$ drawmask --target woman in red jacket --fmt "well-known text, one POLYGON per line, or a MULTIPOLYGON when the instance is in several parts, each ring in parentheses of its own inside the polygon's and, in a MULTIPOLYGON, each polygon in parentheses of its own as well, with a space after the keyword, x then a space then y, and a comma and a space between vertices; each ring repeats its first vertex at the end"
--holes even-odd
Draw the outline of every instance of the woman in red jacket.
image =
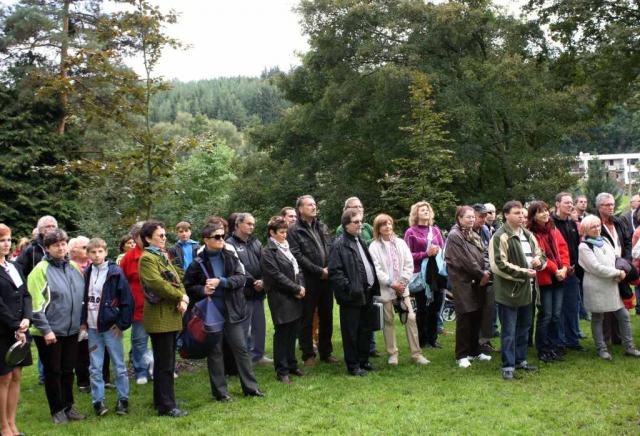
POLYGON ((538 309, 538 316, 536 322, 536 337, 535 342, 539 359, 545 362, 551 362, 561 359, 558 349, 560 345, 559 340, 559 326, 561 314, 563 297, 563 282, 567 276, 570 261, 568 247, 559 230, 555 228, 551 219, 548 205, 542 201, 533 201, 529 206, 527 227, 535 236, 540 247, 544 252, 547 258, 547 265, 545 269, 538 272, 536 277, 539 287, 539 293, 537 301, 538 309))

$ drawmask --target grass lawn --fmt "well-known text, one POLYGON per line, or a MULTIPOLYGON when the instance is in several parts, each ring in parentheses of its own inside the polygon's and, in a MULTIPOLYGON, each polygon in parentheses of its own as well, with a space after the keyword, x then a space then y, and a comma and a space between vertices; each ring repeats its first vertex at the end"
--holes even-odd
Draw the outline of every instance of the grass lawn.
MULTIPOLYGON (((77 408, 89 415, 88 420, 58 427, 51 423, 43 387, 37 384, 37 369, 35 365, 25 370, 18 413, 18 427, 28 435, 109 435, 132 434, 140 435, 281 434, 314 433, 338 434, 563 434, 579 432, 585 434, 640 434, 639 398, 640 360, 624 356, 620 346, 613 347, 613 362, 602 361, 595 355, 588 322, 582 322, 582 330, 590 337, 582 342, 590 352, 568 354, 563 362, 547 365, 537 361, 531 348, 528 360, 541 368, 537 374, 521 374, 520 379, 509 382, 501 380, 499 354, 490 362, 479 362, 464 370, 457 368, 453 356, 454 335, 441 336, 442 350, 426 350, 425 355, 433 362, 423 368, 411 363, 403 327, 398 324, 396 332, 400 348, 400 365, 394 368, 386 365, 386 357, 371 359, 379 370, 364 377, 347 377, 344 365, 319 364, 289 386, 278 384, 273 367, 257 367, 256 374, 265 398, 246 398, 242 396, 238 378, 230 379, 230 393, 236 400, 222 405, 212 400, 206 369, 181 373, 176 382, 176 395, 181 407, 189 411, 189 417, 178 419, 157 417, 152 407, 152 385, 137 386, 132 379, 130 397, 131 413, 122 418, 113 413, 116 397, 114 390, 107 390, 107 405, 112 411, 101 419, 94 416, 89 394, 75 393, 77 408)), ((333 341, 336 358, 342 355, 337 313, 336 309, 333 341)), ((640 345, 640 317, 632 315, 636 341, 640 345)), ((379 351, 384 349, 382 335, 378 332, 376 337, 379 351)), ((455 329, 454 323, 447 323, 446 329, 451 332, 455 329)), ((270 337, 267 354, 271 355, 270 337)))

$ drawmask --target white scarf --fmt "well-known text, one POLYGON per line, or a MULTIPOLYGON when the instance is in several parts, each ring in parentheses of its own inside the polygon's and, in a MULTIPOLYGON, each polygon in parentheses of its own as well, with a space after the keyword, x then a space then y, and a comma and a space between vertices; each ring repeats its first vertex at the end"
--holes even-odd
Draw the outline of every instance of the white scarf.
POLYGON ((271 236, 270 239, 285 256, 292 263, 296 277, 299 273, 299 269, 297 261, 291 252, 289 248, 288 240, 281 244, 273 238, 271 236))

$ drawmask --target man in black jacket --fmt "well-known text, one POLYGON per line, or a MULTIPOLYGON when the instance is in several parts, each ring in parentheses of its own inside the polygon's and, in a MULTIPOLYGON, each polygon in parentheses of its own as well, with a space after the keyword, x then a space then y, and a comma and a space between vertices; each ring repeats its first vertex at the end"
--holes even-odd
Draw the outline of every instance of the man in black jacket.
POLYGON ((263 287, 262 274, 260 263, 262 245, 260 241, 253 236, 255 225, 255 218, 249 213, 237 213, 235 223, 235 230, 226 242, 234 247, 239 258, 244 266, 247 279, 244 289, 247 305, 248 319, 247 323, 249 327, 247 347, 252 357, 253 362, 262 365, 270 365, 274 361, 265 355, 266 322, 264 310, 264 301, 265 295, 263 287))
POLYGON ((26 278, 32 270, 42 259, 45 255, 45 250, 43 240, 47 233, 58 227, 57 221, 53 216, 45 215, 40 218, 37 223, 38 235, 22 252, 18 257, 15 262, 21 269, 26 278))
POLYGON ((375 369, 369 362, 369 346, 372 327, 373 295, 379 295, 379 286, 373 262, 364 242, 360 236, 363 226, 363 216, 361 212, 355 209, 347 209, 342 216, 341 223, 346 232, 337 238, 331 250, 329 258, 329 274, 330 282, 335 292, 336 299, 340 307, 340 323, 345 361, 349 374, 356 376, 362 376, 375 369))
POLYGON ((312 328, 314 312, 318 308, 319 324, 319 337, 318 350, 321 360, 330 363, 339 362, 332 355, 332 345, 331 341, 333 322, 333 294, 328 282, 328 258, 331 240, 327 226, 317 218, 317 209, 315 201, 311 195, 303 195, 296 201, 296 209, 299 217, 296 223, 290 226, 287 238, 292 252, 302 270, 306 287, 306 294, 303 301, 304 307, 299 341, 302 349, 305 367, 315 365, 315 353, 313 349, 312 328))

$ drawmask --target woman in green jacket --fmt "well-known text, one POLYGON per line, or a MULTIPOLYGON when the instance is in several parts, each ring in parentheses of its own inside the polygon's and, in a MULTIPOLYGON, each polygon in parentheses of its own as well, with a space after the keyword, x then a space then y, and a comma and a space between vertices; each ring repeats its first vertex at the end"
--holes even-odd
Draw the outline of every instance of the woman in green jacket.
POLYGON ((139 261, 139 275, 143 288, 145 300, 143 324, 151 339, 154 359, 154 377, 153 381, 154 405, 160 416, 179 417, 186 416, 187 412, 176 408, 174 388, 174 374, 176 349, 175 344, 176 335, 182 329, 182 316, 187 308, 189 300, 178 273, 170 262, 164 249, 166 241, 166 235, 164 224, 158 221, 150 220, 143 224, 140 235, 145 250, 139 261))

